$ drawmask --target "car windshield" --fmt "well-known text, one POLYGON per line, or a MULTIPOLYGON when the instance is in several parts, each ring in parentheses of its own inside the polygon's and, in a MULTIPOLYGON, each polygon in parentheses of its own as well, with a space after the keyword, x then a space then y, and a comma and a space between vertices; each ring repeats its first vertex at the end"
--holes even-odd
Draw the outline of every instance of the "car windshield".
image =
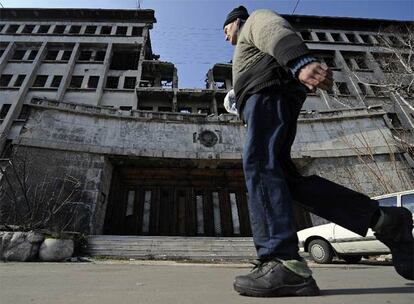
POLYGON ((388 207, 393 206, 397 206, 397 200, 396 196, 391 197, 386 198, 378 199, 380 206, 388 207))
POLYGON ((407 208, 408 209, 413 213, 414 213, 414 193, 411 194, 403 195, 402 194, 401 200, 402 206, 407 208))

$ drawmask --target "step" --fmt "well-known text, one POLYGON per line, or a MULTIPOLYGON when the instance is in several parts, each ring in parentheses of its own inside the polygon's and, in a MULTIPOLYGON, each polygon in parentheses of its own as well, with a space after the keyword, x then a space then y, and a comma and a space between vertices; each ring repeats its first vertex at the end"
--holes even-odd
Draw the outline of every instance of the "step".
POLYGON ((234 261, 251 260, 256 258, 256 252, 254 247, 252 238, 204 237, 172 237, 150 236, 127 236, 105 235, 92 235, 87 237, 87 244, 85 253, 91 256, 143 259, 156 259, 165 260, 169 259, 180 260, 211 260, 234 261))

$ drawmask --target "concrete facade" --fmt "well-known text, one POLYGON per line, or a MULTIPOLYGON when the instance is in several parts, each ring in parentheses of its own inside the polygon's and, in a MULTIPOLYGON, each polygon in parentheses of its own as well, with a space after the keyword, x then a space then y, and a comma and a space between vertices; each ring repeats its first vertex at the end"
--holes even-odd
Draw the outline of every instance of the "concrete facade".
MULTIPOLYGON (((231 65, 217 64, 207 74, 207 89, 178 89, 177 71, 172 63, 159 61, 152 51, 149 32, 155 20, 153 10, 74 10, 2 9, 0 27, 0 62, 1 146, 4 158, 12 160, 18 150, 30 156, 28 165, 36 174, 29 180, 33 187, 46 176, 71 176, 80 183, 72 200, 77 203, 76 223, 70 227, 87 234, 100 234, 116 231, 120 234, 159 234, 214 236, 238 236, 249 235, 248 229, 243 226, 248 219, 241 163, 245 126, 236 116, 226 114, 222 104, 225 94, 231 87, 231 65), (107 228, 114 216, 125 227, 120 229, 107 228), (161 225, 171 207, 173 219, 168 228, 161 225), (168 171, 185 172, 194 172, 177 174, 177 180, 167 180, 168 171), (213 175, 198 176, 204 169, 213 175), (237 177, 233 180, 226 172, 235 172, 237 177), (151 169, 161 170, 156 175, 151 169), (130 230, 137 225, 140 229, 130 230)), ((355 19, 338 20, 324 17, 286 16, 310 47, 321 59, 334 68, 335 85, 334 92, 310 94, 300 115, 297 137, 293 147, 293 158, 304 174, 317 174, 372 196, 414 188, 413 157, 395 139, 395 119, 408 141, 412 139, 413 114, 410 107, 400 102, 395 94, 385 97, 376 96, 372 88, 356 83, 356 79, 380 82, 385 76, 378 63, 372 60, 378 29, 384 23, 391 26, 396 22, 355 19), (368 65, 355 70, 354 65, 368 65)), ((303 211, 298 211, 297 223, 303 217, 302 227, 312 225, 303 211)), ((11 172, 6 161, 4 172, 11 172)), ((2 187, 8 187, 3 176, 2 187)))

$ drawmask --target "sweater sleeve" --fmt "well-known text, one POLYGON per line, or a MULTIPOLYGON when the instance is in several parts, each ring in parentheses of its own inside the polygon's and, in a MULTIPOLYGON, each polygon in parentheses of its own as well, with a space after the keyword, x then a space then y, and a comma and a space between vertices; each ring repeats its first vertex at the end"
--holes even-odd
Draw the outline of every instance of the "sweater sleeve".
POLYGON ((274 57, 280 65, 286 67, 288 62, 310 53, 310 51, 302 40, 295 32, 286 20, 271 10, 256 10, 248 19, 245 25, 247 32, 247 40, 261 51, 274 57))

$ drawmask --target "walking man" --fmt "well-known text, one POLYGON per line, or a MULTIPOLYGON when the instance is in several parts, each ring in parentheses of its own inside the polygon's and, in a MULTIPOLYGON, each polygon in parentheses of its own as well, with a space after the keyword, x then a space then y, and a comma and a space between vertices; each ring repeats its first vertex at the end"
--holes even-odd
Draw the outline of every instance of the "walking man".
POLYGON ((293 225, 292 202, 297 202, 310 211, 363 236, 367 233, 368 228, 372 228, 377 238, 389 247, 392 253, 394 266, 397 272, 406 279, 414 280, 413 254, 414 248, 412 215, 407 209, 394 207, 379 207, 378 202, 362 194, 317 176, 301 176, 291 159, 290 152, 295 136, 298 116, 306 95, 306 90, 327 89, 331 88, 333 83, 332 72, 311 55, 309 50, 292 28, 288 22, 271 10, 258 10, 249 15, 245 7, 239 6, 228 14, 223 26, 226 40, 235 46, 233 61, 233 81, 237 112, 247 125, 247 133, 243 156, 243 166, 249 198, 250 217, 254 241, 259 261, 251 273, 236 277, 234 283, 235 290, 243 295, 264 297, 273 296, 311 296, 319 294, 319 289, 306 262, 298 255, 298 239, 293 225))

